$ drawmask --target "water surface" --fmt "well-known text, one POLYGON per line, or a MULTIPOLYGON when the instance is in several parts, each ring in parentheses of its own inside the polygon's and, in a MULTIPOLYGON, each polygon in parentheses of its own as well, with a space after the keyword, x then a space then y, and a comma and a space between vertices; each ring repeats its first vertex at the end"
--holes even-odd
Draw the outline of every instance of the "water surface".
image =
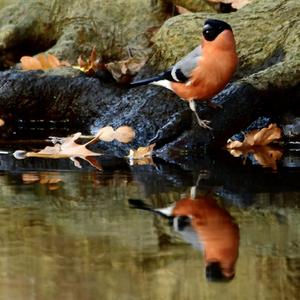
POLYGON ((3 155, 1 160, 0 189, 0 299, 140 299, 181 299, 290 299, 297 299, 300 292, 300 225, 299 172, 297 168, 280 168, 277 172, 259 167, 247 166, 234 161, 202 160, 191 168, 186 164, 177 165, 170 163, 157 162, 153 165, 132 167, 122 161, 112 167, 109 162, 102 173, 84 163, 81 170, 74 168, 68 160, 55 161, 34 159, 23 161, 16 161, 3 155), (205 260, 201 251, 194 248, 169 226, 169 222, 149 212, 129 208, 128 198, 139 198, 156 207, 164 207, 190 196, 191 186, 197 184, 197 196, 212 195, 219 207, 228 213, 238 225, 240 238, 235 278, 227 282, 218 283, 208 281, 205 275, 205 260))

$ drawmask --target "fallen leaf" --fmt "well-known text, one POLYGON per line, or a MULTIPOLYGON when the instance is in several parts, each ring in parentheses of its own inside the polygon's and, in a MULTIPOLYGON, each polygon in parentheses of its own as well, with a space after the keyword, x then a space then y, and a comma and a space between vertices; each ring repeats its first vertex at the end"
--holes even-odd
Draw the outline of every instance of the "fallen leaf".
POLYGON ((246 134, 243 142, 237 141, 231 141, 226 145, 227 149, 247 148, 251 147, 260 146, 264 146, 269 144, 272 142, 281 138, 281 129, 276 126, 278 125, 274 124, 270 124, 267 128, 263 128, 259 130, 254 130, 246 134))
POLYGON ((105 64, 107 70, 111 73, 113 77, 117 82, 124 83, 131 81, 132 77, 137 74, 139 70, 143 67, 146 62, 146 59, 129 58, 128 59, 114 62, 112 62, 105 64))
POLYGON ((128 143, 132 141, 135 137, 135 132, 131 127, 127 126, 121 126, 115 130, 115 139, 122 143, 128 143))
POLYGON ((266 146, 264 146, 259 149, 260 150, 255 152, 254 151, 253 156, 257 162, 261 165, 265 167, 269 167, 276 171, 277 168, 277 161, 280 160, 283 154, 282 150, 278 149, 274 149, 273 147, 266 146))
POLYGON ((0 127, 4 126, 5 125, 5 121, 4 120, 0 118, 0 127))
POLYGON ((138 149, 134 150, 130 149, 129 155, 126 157, 129 159, 130 163, 130 165, 136 164, 139 165, 154 164, 153 161, 152 157, 154 146, 155 148, 155 144, 151 144, 151 145, 144 147, 139 147, 138 149))
POLYGON ((97 71, 101 69, 106 69, 105 65, 102 63, 101 62, 97 57, 96 47, 94 46, 88 59, 86 60, 83 59, 81 54, 77 60, 78 66, 73 66, 73 68, 78 69, 85 73, 88 76, 94 76, 96 72, 97 71))
POLYGON ((24 70, 45 70, 57 68, 63 66, 69 66, 71 65, 67 62, 63 61, 59 61, 54 55, 48 54, 39 54, 34 57, 26 56, 21 57, 20 62, 21 60, 21 68, 24 70))
POLYGON ((29 157, 46 158, 56 159, 61 158, 70 158, 73 162, 76 167, 81 168, 78 158, 88 161, 91 165, 100 170, 102 169, 100 163, 91 157, 103 155, 92 151, 87 148, 88 145, 93 143, 98 140, 111 141, 115 139, 123 143, 127 143, 131 141, 135 136, 135 132, 131 127, 127 126, 122 126, 114 130, 111 126, 107 126, 100 129, 94 136, 90 137, 89 141, 83 144, 78 144, 76 141, 82 136, 81 133, 76 133, 70 137, 64 138, 51 138, 55 142, 54 146, 47 146, 43 149, 37 152, 28 152, 21 150, 16 150, 13 154, 16 159, 24 159, 29 157))
POLYGON ((176 9, 179 14, 188 14, 193 13, 191 11, 181 6, 177 5, 176 4, 176 9))
POLYGON ((277 168, 276 163, 282 156, 282 150, 267 145, 281 138, 281 129, 275 124, 270 124, 267 128, 263 128, 259 130, 254 130, 246 134, 243 142, 237 141, 229 141, 226 146, 227 150, 235 157, 239 157, 242 156, 246 157, 250 154, 252 154, 256 161, 261 165, 266 167, 270 167, 274 170, 278 169, 277 168))
POLYGON ((236 9, 239 9, 243 7, 252 1, 253 0, 209 0, 209 2, 216 3, 220 3, 231 4, 232 7, 236 9))

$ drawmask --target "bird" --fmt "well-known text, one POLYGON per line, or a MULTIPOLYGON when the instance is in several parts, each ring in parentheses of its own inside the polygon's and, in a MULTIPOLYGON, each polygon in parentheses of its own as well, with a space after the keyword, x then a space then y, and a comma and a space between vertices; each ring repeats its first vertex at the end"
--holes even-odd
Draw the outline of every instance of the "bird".
POLYGON ((154 208, 139 199, 128 199, 129 205, 133 208, 149 211, 162 217, 168 220, 173 229, 181 235, 184 240, 203 253, 205 265, 205 274, 208 281, 229 281, 233 279, 235 275, 235 265, 238 258, 240 236, 238 226, 232 217, 224 208, 220 207, 212 196, 196 196, 195 198, 191 196, 178 200, 170 206, 163 208, 154 208))
MULTIPOLYGON (((231 26, 224 21, 216 19, 207 19, 204 23, 202 34, 202 39, 201 44, 184 57, 173 66, 166 71, 154 77, 133 82, 128 86, 132 88, 149 84, 161 86, 172 91, 183 100, 188 102, 190 108, 195 114, 198 123, 202 128, 212 129, 209 125, 210 121, 200 119, 196 110, 196 101, 208 101, 209 104, 211 99, 224 89, 231 79, 237 68, 238 64, 238 57, 236 49, 236 45, 234 35, 231 26)), ((210 104, 213 107, 217 105, 210 104)))

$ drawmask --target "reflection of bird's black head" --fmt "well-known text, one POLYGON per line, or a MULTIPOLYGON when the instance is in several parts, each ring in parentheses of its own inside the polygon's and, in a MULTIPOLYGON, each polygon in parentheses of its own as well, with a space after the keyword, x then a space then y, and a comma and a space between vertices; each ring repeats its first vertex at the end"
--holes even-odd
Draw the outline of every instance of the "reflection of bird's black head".
POLYGON ((231 26, 227 23, 223 21, 215 19, 209 19, 205 21, 203 29, 203 34, 204 38, 208 41, 213 41, 219 34, 225 30, 228 30, 232 31, 232 30, 231 26))
POLYGON ((234 278, 234 275, 229 277, 227 277, 223 274, 220 263, 218 262, 210 262, 206 267, 206 277, 208 281, 215 282, 224 282, 229 281, 234 278))

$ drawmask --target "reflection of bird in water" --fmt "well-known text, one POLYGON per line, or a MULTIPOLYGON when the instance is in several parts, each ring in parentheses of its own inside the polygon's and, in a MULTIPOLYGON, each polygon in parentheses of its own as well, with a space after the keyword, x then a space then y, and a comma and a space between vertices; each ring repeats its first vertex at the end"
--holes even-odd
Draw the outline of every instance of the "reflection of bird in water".
POLYGON ((224 209, 219 206, 214 198, 205 196, 206 197, 188 198, 181 199, 168 208, 156 209, 146 204, 142 200, 134 199, 129 199, 129 204, 134 208, 151 211, 169 220, 175 230, 181 235, 184 240, 203 252, 204 259, 206 267, 206 276, 208 280, 215 281, 224 281, 232 279, 235 274, 235 265, 238 257, 239 237, 239 228, 229 213, 224 209))

